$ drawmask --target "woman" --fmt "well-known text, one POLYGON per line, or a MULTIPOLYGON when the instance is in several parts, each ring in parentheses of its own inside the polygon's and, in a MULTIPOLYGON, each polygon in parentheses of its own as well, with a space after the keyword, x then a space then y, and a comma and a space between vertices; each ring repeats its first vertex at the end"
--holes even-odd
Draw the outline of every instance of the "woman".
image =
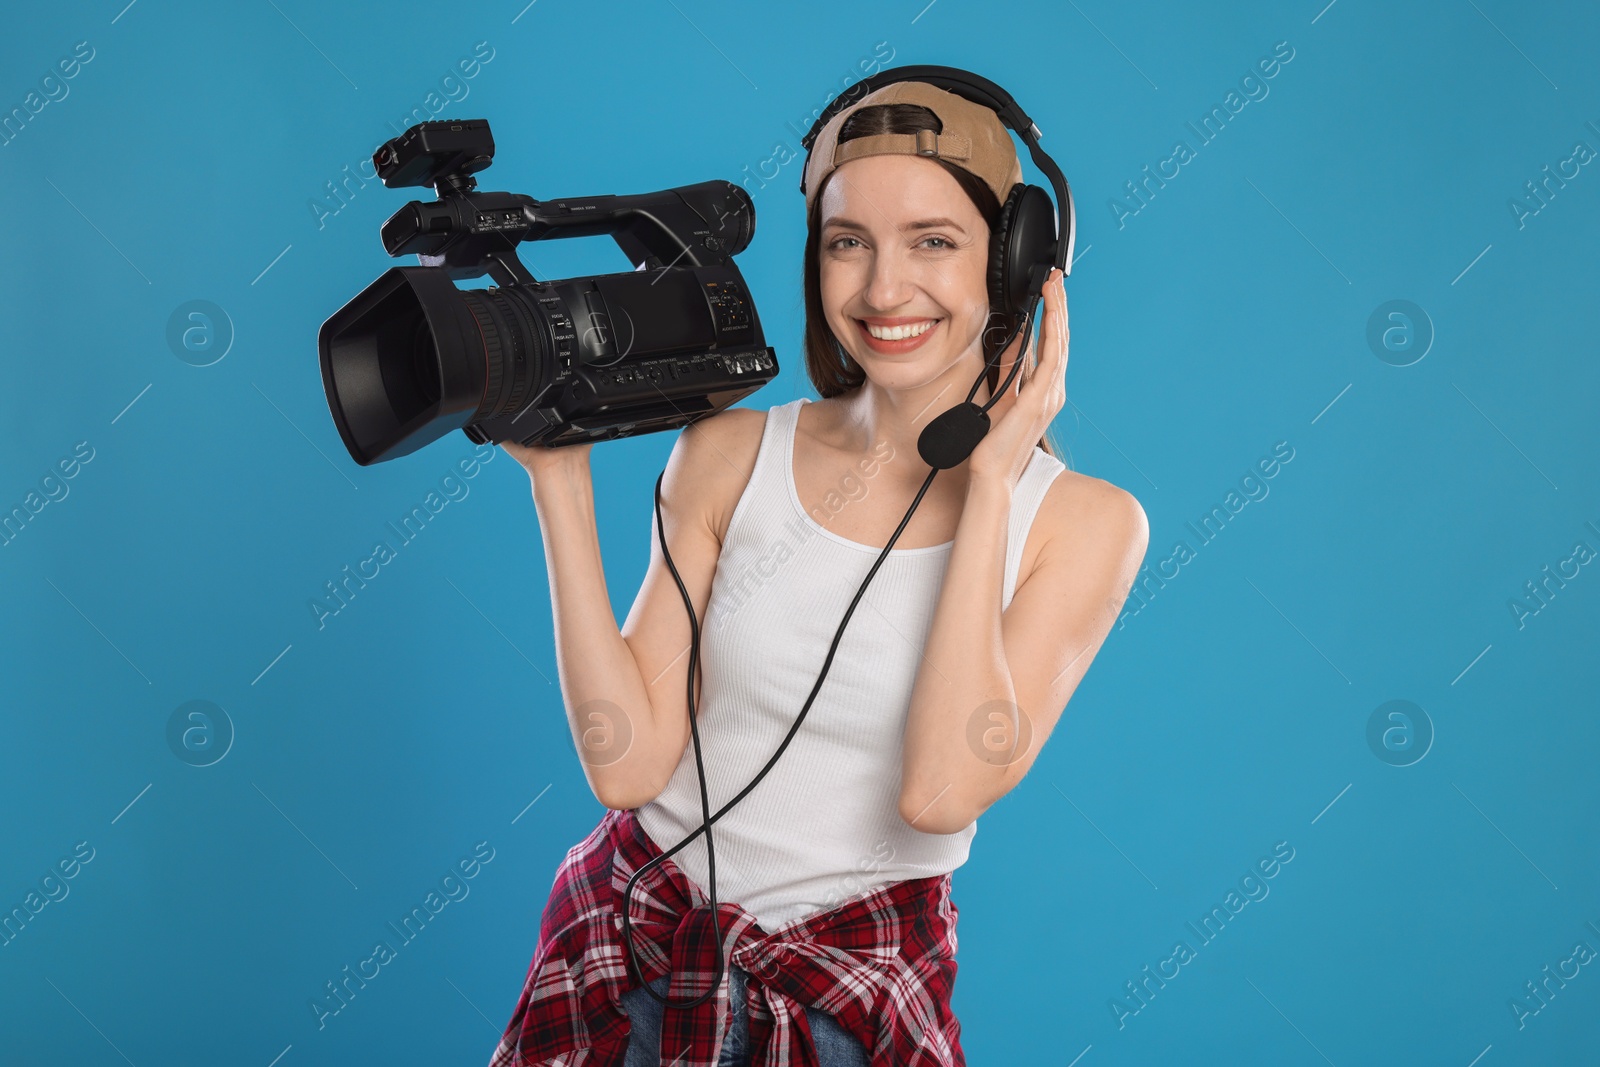
MULTIPOLYGON (((713 826, 720 946, 705 908, 710 870, 703 834, 654 870, 628 897, 638 963, 623 960, 621 889, 644 862, 691 835, 703 821, 688 702, 691 632, 679 579, 702 623, 694 705, 712 811, 741 790, 770 758, 812 689, 844 612, 929 471, 915 447, 923 426, 959 401, 1011 327, 988 308, 989 235, 1021 166, 995 113, 924 83, 898 82, 870 94, 832 118, 807 160, 806 364, 820 400, 724 411, 684 428, 661 481, 661 518, 677 579, 654 539, 650 565, 624 627, 615 626, 600 561, 587 446, 547 449, 502 445, 529 471, 549 568, 562 691, 587 780, 608 814, 568 856, 552 893, 522 999, 492 1062, 497 1067, 567 1063, 582 1049, 599 1065, 792 1063, 809 1044, 820 1064, 964 1064, 949 1000, 956 966, 950 873, 965 860, 977 817, 1025 775, 1114 621, 1147 544, 1145 513, 1125 490, 1064 468, 1046 434, 1064 399, 1068 314, 1059 270, 1043 284, 1040 351, 990 411, 991 429, 964 462, 937 475, 852 615, 805 721, 769 774, 713 826), (951 147, 978 139, 1012 153, 1001 169, 975 174, 959 154, 922 156, 892 136, 930 130, 951 147)), ((1010 344, 974 400, 986 401, 1025 346, 1026 333, 1010 344)))

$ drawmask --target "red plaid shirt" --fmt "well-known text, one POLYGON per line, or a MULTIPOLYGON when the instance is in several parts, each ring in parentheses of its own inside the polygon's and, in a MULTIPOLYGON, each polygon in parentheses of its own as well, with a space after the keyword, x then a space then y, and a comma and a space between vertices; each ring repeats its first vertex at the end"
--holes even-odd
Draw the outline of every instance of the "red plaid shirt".
MULTIPOLYGON (((950 874, 884 884, 833 909, 796 919, 768 934, 740 904, 719 901, 718 909, 729 965, 749 971, 746 1005, 753 1067, 819 1067, 805 1006, 827 1011, 868 1049, 871 1067, 966 1067, 950 1002, 956 971, 956 908, 950 897, 950 874)), ((490 1067, 623 1067, 631 1024, 619 1005, 622 994, 633 988, 621 933, 620 900, 631 874, 662 851, 645 835, 632 810, 610 810, 588 837, 567 853, 542 916, 538 945, 513 1017, 490 1061, 490 1067)), ((717 950, 707 898, 670 858, 640 878, 631 897, 630 926, 645 981, 672 972, 668 995, 678 1001, 703 994, 715 972, 717 950)), ((715 1067, 730 1014, 727 970, 715 995, 694 1008, 665 1007, 661 1035, 662 1067, 715 1067)))

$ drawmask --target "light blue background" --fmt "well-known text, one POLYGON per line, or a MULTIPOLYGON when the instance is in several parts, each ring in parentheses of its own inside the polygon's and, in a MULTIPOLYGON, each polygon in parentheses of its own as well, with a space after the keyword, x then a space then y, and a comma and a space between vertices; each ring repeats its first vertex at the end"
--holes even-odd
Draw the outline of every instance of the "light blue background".
MULTIPOLYGON (((4 601, 0 910, 10 911, 82 840, 95 856, 0 952, 0 1059, 9 1064, 484 1064, 518 997, 556 864, 603 814, 580 773, 557 689, 543 549, 525 474, 503 453, 320 632, 307 604, 474 449, 457 433, 406 459, 360 469, 342 451, 316 370, 319 323, 388 266, 376 228, 411 196, 370 182, 320 228, 308 203, 379 144, 480 40, 495 51, 444 117, 488 117, 499 151, 483 185, 546 198, 648 190, 756 172, 882 41, 901 63, 950 63, 996 79, 1034 116, 1079 200, 1068 401, 1054 428, 1076 469, 1130 489, 1150 515, 1152 568, 1183 538, 1196 556, 1112 633, 1029 777, 986 815, 955 887, 961 938, 955 1003, 970 1063, 1543 1064, 1594 1062, 1600 1034, 1600 968, 1591 962, 1520 1026, 1511 1003, 1583 943, 1600 950, 1598 568, 1586 566, 1520 627, 1508 603, 1581 542, 1600 550, 1595 297, 1600 165, 1589 163, 1520 227, 1507 203, 1582 142, 1600 150, 1599 22, 1590 4, 1298 2, 1190 5, 883 3, 756 5, 686 0, 621 4, 214 3, 110 2, 10 11, 0 43, 0 109, 13 109, 81 39, 95 56, 0 153, 5 197, 2 507, 9 511, 81 440, 95 455, 0 553, 4 601), (469 887, 321 1030, 307 1005, 482 840, 495 852, 469 887), (1396 298, 1420 305, 1436 333, 1427 356, 1404 368, 1379 359, 1365 337, 1373 309, 1396 298), (194 768, 168 748, 167 720, 190 699, 220 704, 237 733, 223 760, 194 768), (196 368, 168 348, 167 319, 190 299, 219 304, 237 333, 224 359, 196 368), (1435 735, 1424 759, 1399 768, 1368 745, 1368 719, 1390 699, 1418 704, 1435 735), (1295 456, 1209 545, 1188 530, 1281 440, 1295 456), (1280 841, 1294 857, 1209 945, 1188 930, 1280 841), (1295 54, 1209 145, 1187 130, 1282 40, 1295 54), (1197 155, 1120 228, 1108 203, 1182 138, 1197 155), (1182 938, 1197 956, 1119 1028, 1111 1003, 1182 938)), ((757 236, 741 260, 783 370, 747 407, 811 395, 801 357, 799 158, 754 192, 757 236)), ((595 449, 598 515, 613 607, 624 618, 647 564, 653 485, 676 435, 656 434, 595 449)), ((628 269, 612 242, 599 238, 525 248, 539 277, 628 269)))

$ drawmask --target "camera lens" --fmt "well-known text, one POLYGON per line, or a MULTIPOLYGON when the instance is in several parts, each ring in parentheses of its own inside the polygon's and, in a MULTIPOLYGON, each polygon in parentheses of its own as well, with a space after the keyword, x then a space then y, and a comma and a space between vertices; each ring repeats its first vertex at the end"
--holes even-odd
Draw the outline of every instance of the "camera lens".
POLYGON ((520 411, 554 381, 553 332, 536 300, 516 287, 463 290, 433 268, 396 268, 388 271, 322 325, 319 344, 324 385, 333 418, 352 457, 362 466, 407 454, 449 433, 483 419, 520 411))
POLYGON ((418 393, 425 404, 435 404, 439 399, 439 379, 437 363, 438 358, 432 332, 428 325, 425 317, 419 314, 415 318, 415 328, 412 336, 410 366, 418 393))

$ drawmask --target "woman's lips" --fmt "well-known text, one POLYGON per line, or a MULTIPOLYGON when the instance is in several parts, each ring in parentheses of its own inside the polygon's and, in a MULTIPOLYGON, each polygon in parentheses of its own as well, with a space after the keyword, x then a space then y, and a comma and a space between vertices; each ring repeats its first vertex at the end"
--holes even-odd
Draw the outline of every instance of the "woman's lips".
POLYGON ((922 345, 943 323, 942 319, 935 320, 932 326, 916 336, 899 340, 883 340, 875 337, 868 331, 866 323, 856 318, 858 333, 871 350, 880 354, 888 355, 901 354, 912 351, 922 345))

